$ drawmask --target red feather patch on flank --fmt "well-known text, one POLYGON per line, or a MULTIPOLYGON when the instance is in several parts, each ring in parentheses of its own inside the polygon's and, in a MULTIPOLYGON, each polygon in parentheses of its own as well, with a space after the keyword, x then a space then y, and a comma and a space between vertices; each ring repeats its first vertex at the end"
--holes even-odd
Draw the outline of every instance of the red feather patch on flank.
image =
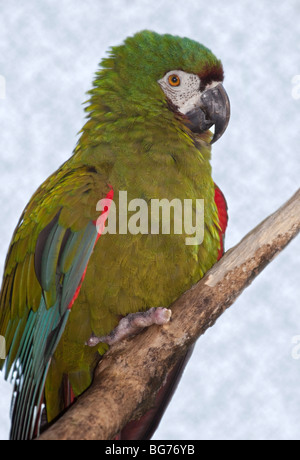
MULTIPOLYGON (((93 221, 93 224, 98 227, 97 228, 98 231, 94 247, 99 239, 103 230, 106 219, 107 219, 110 207, 110 206, 109 202, 100 216, 96 221, 93 221), (100 219, 100 223, 99 225, 99 221, 100 219)), ((82 286, 86 273, 88 265, 88 263, 84 271, 80 282, 70 303, 68 307, 70 311, 72 307, 78 296, 82 286)), ((107 200, 113 201, 114 192, 113 187, 109 185, 110 189, 105 198, 107 200)))
POLYGON ((63 379, 63 383, 64 399, 65 407, 69 407, 75 400, 75 395, 69 380, 67 375, 64 375, 63 379))
POLYGON ((217 208, 218 212, 219 224, 221 228, 219 231, 220 241, 220 248, 218 254, 218 260, 221 258, 224 252, 224 242, 225 232, 227 227, 228 221, 227 204, 225 198, 223 194, 217 185, 215 183, 215 201, 217 208))

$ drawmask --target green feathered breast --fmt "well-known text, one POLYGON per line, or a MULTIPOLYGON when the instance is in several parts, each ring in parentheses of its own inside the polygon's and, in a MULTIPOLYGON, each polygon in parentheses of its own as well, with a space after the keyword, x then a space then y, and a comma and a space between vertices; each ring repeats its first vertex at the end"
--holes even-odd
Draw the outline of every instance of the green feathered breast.
POLYGON ((172 110, 157 82, 167 71, 178 68, 190 73, 207 74, 221 64, 208 49, 190 40, 145 31, 126 40, 124 45, 112 49, 111 55, 102 62, 102 69, 97 73, 87 109, 88 119, 72 157, 38 189, 23 213, 12 240, 6 262, 0 302, 0 333, 6 337, 8 354, 6 372, 14 370, 17 375, 12 437, 31 437, 35 431, 33 409, 42 402, 44 383, 47 414, 49 422, 66 406, 66 399, 62 393, 63 382, 67 378, 75 395, 79 395, 91 382, 94 368, 99 358, 107 349, 107 345, 90 348, 85 345, 92 333, 101 336, 110 332, 118 323, 121 316, 153 307, 168 307, 176 298, 200 279, 217 260, 220 243, 217 207, 214 200, 215 190, 210 167, 210 133, 192 134, 172 110), (127 191, 128 199, 142 198, 148 202, 154 198, 205 200, 205 231, 203 243, 199 246, 185 245, 186 234, 156 235, 148 234, 102 235, 96 245, 97 233, 94 222, 100 214, 96 210, 96 203, 108 194, 112 186, 115 200, 118 207, 118 191, 127 191), (79 294, 70 312, 68 307, 89 263, 79 294), (23 388, 18 380, 24 378, 23 388))

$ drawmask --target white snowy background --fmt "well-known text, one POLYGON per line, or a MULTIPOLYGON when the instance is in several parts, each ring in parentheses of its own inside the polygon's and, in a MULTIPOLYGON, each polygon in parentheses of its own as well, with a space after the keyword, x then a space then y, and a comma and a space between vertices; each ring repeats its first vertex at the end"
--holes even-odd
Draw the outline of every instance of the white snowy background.
MULTIPOLYGON (((226 248, 233 246, 252 228, 289 198, 299 186, 300 170, 299 150, 300 136, 300 92, 291 80, 300 73, 300 0, 271 1, 209 0, 161 0, 156 2, 145 0, 26 0, 0 0, 0 76, 0 126, 0 189, 1 223, 0 267, 1 273, 12 233, 24 206, 41 182, 71 155, 84 120, 82 103, 86 100, 85 92, 90 88, 94 73, 109 46, 119 44, 129 35, 146 28, 160 32, 190 37, 206 45, 223 61, 225 72, 225 87, 231 100, 232 116, 227 132, 213 148, 213 177, 226 195, 230 216, 226 242, 226 248)), ((299 237, 272 262, 236 302, 199 341, 176 394, 155 435, 155 439, 299 439, 300 419, 300 361, 293 358, 293 337, 300 334, 299 237)), ((10 387, 0 376, 0 439, 6 439, 9 431, 9 415, 10 387)))

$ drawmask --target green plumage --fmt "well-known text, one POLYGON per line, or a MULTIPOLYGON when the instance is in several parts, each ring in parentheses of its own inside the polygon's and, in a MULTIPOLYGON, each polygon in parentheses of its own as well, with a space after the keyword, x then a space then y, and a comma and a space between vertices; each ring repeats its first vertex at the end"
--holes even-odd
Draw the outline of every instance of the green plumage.
POLYGON ((9 352, 7 367, 8 372, 16 358, 25 360, 26 340, 32 340, 31 321, 35 336, 39 336, 39 328, 46 328, 31 351, 41 369, 29 371, 43 375, 47 364, 38 353, 54 354, 47 377, 45 391, 48 420, 53 419, 64 407, 61 391, 64 374, 68 377, 75 394, 80 394, 91 382, 94 368, 101 354, 107 350, 106 344, 92 349, 84 344, 92 334, 100 336, 107 334, 117 325, 121 316, 153 307, 168 306, 181 294, 199 280, 216 261, 220 244, 217 210, 214 199, 214 184, 211 176, 209 134, 194 135, 170 107, 157 81, 173 68, 200 75, 206 75, 221 64, 208 49, 191 40, 145 31, 125 40, 124 45, 112 48, 110 56, 102 61, 100 70, 97 74, 87 107, 88 118, 72 157, 37 190, 26 208, 13 237, 7 257, 0 301, 0 334, 5 335, 9 352), (118 209, 118 191, 128 191, 128 200, 142 198, 148 201, 154 198, 205 199, 205 234, 201 246, 186 246, 185 241, 186 235, 109 235, 102 235, 93 250, 96 237, 92 223, 99 217, 96 207, 97 202, 106 196, 112 185, 114 192, 114 200, 118 209), (89 259, 88 268, 79 294, 69 315, 67 309, 89 259), (51 330, 54 335, 53 344, 45 343, 51 330), (42 254, 36 262, 37 244, 42 254), (67 321, 64 329, 58 324, 67 321), (40 320, 35 316, 40 311, 40 320))

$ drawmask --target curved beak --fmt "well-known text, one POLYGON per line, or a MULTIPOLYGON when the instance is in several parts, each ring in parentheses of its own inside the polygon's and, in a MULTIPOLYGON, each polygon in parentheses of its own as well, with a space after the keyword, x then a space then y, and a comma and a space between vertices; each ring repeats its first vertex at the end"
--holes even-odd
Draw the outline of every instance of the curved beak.
POLYGON ((188 119, 188 126, 192 131, 200 134, 208 130, 211 126, 215 125, 215 129, 211 144, 212 144, 218 140, 226 130, 230 116, 230 104, 228 96, 221 82, 215 86, 204 91, 201 96, 199 105, 198 105, 190 111, 185 114, 188 119))

